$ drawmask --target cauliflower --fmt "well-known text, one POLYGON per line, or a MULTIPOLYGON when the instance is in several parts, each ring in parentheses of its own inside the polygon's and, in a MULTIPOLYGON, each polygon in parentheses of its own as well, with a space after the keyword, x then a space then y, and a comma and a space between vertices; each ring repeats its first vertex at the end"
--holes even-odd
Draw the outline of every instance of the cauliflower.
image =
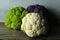
POLYGON ((46 8, 45 7, 41 5, 35 4, 36 5, 31 5, 27 7, 27 10, 30 12, 41 13, 39 14, 44 13, 45 13, 46 8))
POLYGON ((45 18, 43 18, 37 13, 28 13, 22 20, 21 30, 26 33, 29 37, 33 37, 38 36, 44 33, 45 33, 45 29, 44 22, 45 24, 44 19, 45 18))
POLYGON ((22 7, 16 7, 11 9, 7 12, 5 22, 3 23, 7 26, 6 27, 16 30, 17 29, 21 30, 20 29, 22 21, 22 18, 29 12, 22 7))

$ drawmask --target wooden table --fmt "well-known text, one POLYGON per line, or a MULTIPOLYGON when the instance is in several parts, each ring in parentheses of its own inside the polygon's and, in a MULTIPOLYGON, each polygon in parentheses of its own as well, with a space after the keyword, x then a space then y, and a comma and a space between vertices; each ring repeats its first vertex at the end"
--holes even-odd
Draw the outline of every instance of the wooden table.
POLYGON ((3 23, 0 23, 0 40, 55 40, 59 39, 60 40, 60 28, 56 29, 55 27, 56 30, 55 31, 51 31, 51 34, 47 36, 38 37, 32 38, 28 37, 27 35, 20 31, 16 31, 12 30, 6 28, 3 23))

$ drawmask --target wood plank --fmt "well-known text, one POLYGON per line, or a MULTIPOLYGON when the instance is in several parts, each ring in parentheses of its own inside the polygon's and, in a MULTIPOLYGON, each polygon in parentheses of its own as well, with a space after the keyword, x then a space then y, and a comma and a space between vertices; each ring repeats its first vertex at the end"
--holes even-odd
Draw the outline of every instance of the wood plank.
POLYGON ((60 30, 60 28, 56 29, 56 33, 53 33, 53 30, 52 33, 50 34, 51 35, 46 37, 46 36, 42 36, 42 37, 39 36, 40 37, 30 38, 30 37, 28 37, 26 34, 20 31, 16 31, 16 30, 10 30, 10 29, 8 29, 4 26, 4 23, 0 23, 0 40, 57 40, 58 39, 60 40, 60 31, 59 32, 57 30, 60 30), (58 32, 58 33, 57 32, 58 32), (56 34, 57 33, 57 34, 56 34))

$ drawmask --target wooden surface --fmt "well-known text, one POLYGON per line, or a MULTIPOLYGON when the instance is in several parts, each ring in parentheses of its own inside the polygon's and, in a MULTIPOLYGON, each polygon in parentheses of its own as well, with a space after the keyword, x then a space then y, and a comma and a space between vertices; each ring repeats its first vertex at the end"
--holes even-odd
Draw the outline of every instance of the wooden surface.
MULTIPOLYGON (((30 37, 28 37, 27 35, 20 31, 14 31, 14 30, 10 30, 6 28, 3 23, 0 23, 0 40, 58 40, 59 39, 60 40, 60 28, 57 29, 55 28, 56 30, 55 31, 51 31, 52 33, 50 33, 50 35, 47 36, 42 36, 42 37, 35 37, 35 38, 30 38, 30 37), (57 31, 56 31, 57 30, 57 31)), ((57 27, 58 27, 58 26, 57 27)))

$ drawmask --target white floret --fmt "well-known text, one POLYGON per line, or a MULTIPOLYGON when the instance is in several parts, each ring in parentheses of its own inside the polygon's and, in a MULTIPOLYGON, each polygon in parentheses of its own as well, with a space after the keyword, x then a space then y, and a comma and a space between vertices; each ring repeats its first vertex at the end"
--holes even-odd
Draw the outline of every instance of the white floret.
POLYGON ((46 27, 42 27, 41 28, 41 24, 43 26, 44 24, 44 18, 41 23, 41 16, 37 13, 28 13, 22 20, 21 30, 24 31, 25 31, 25 32, 29 37, 33 37, 39 35, 44 32, 45 28, 46 27))

